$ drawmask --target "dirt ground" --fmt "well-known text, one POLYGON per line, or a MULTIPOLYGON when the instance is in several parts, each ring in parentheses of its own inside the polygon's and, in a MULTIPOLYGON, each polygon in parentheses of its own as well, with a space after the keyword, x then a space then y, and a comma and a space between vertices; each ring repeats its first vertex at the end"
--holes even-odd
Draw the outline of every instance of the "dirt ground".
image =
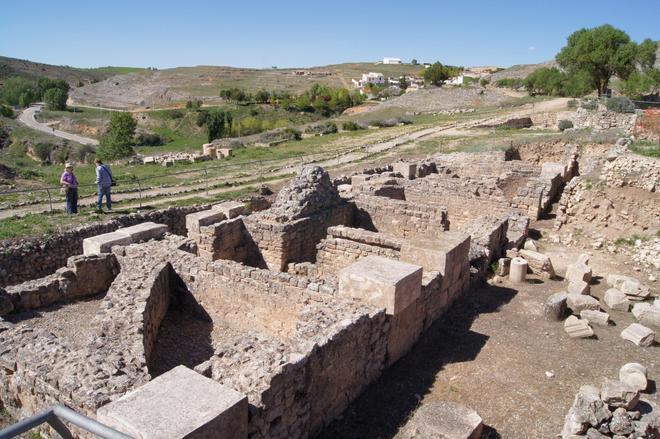
MULTIPOLYGON (((589 339, 570 339, 563 329, 563 323, 546 321, 543 316, 543 304, 549 295, 566 288, 564 280, 545 280, 532 275, 522 287, 507 283, 487 284, 469 293, 453 306, 447 315, 425 333, 410 353, 392 367, 357 400, 346 411, 342 417, 330 425, 318 436, 323 439, 338 438, 393 438, 418 406, 437 400, 452 400, 478 411, 486 426, 483 438, 554 438, 560 432, 566 415, 580 386, 587 384, 599 386, 604 377, 618 379, 619 367, 628 362, 639 362, 647 367, 650 385, 639 408, 649 410, 648 404, 660 406, 654 383, 660 373, 660 349, 657 343, 652 347, 642 348, 620 338, 620 332, 635 319, 632 314, 620 311, 608 311, 614 323, 607 327, 593 326, 596 337, 589 339)), ((609 255, 595 254, 590 263, 594 272, 593 295, 601 299, 607 287, 603 279, 608 273, 635 274, 626 271, 609 255)), ((573 262, 582 251, 544 244, 543 250, 550 256, 558 274, 563 274, 567 263, 573 262)), ((531 226, 543 230, 548 220, 531 226)))

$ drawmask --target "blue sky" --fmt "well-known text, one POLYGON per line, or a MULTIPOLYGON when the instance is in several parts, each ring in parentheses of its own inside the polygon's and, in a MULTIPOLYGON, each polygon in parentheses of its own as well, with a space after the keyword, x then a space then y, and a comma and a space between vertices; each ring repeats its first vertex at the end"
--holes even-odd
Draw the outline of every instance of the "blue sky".
POLYGON ((169 0, 153 1, 73 1, 11 0, 3 2, 0 12, 0 55, 60 65, 87 67, 112 65, 167 68, 178 66, 207 65, 225 65, 251 67, 289 67, 322 65, 354 61, 373 61, 386 56, 430 62, 435 61, 457 65, 495 65, 504 66, 550 60, 563 45, 568 35, 579 28, 609 23, 624 30, 636 41, 649 37, 660 41, 660 0, 559 0, 539 2, 534 0, 458 1, 410 0, 400 1, 312 1, 262 0, 242 1, 169 0))

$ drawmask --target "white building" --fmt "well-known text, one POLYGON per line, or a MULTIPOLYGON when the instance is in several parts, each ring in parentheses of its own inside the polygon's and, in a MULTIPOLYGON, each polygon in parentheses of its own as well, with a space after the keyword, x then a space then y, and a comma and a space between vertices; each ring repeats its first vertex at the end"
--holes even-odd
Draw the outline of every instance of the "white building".
POLYGON ((382 73, 371 72, 363 74, 361 80, 357 80, 353 79, 352 81, 355 86, 361 88, 365 86, 368 83, 376 85, 383 85, 386 83, 386 79, 382 73))
POLYGON ((383 58, 383 64, 402 64, 402 60, 398 58, 391 58, 385 57, 387 58, 383 58))
POLYGON ((459 74, 458 76, 450 78, 444 82, 446 83, 444 84, 457 85, 462 85, 464 82, 464 76, 463 74, 459 74))

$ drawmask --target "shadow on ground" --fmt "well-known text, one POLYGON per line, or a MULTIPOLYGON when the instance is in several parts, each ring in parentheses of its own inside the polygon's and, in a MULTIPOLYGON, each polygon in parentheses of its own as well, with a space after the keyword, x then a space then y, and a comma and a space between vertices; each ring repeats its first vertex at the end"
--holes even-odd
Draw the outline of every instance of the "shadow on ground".
MULTIPOLYGON (((512 289, 484 284, 465 296, 449 310, 444 318, 439 320, 426 331, 408 354, 391 367, 356 400, 345 411, 342 416, 334 421, 316 436, 317 439, 353 438, 370 439, 383 439, 395 437, 399 429, 413 413, 421 400, 433 385, 437 374, 447 364, 474 360, 488 340, 488 336, 470 330, 473 322, 480 313, 496 313, 502 305, 508 303, 517 293, 512 289)), ((494 428, 486 426, 482 437, 490 439, 501 437, 494 428)))

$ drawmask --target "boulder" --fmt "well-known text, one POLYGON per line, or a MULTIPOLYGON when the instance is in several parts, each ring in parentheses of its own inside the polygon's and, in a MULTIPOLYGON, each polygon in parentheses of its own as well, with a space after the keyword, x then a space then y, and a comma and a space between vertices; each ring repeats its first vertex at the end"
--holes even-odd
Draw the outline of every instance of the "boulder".
POLYGON ((425 439, 429 438, 448 439, 476 439, 481 438, 483 427, 482 419, 475 411, 456 403, 448 401, 435 401, 421 405, 396 437, 400 439, 425 439))
POLYGON ((636 389, 636 390, 643 391, 647 388, 648 383, 647 378, 647 368, 638 363, 628 363, 621 367, 619 374, 619 380, 636 389))
POLYGON ((536 252, 538 252, 538 248, 533 240, 529 239, 527 239, 524 244, 524 249, 536 252))
POLYGON ((632 300, 645 300, 650 294, 650 290, 641 284, 637 279, 628 276, 613 274, 609 274, 606 280, 608 285, 621 291, 632 300))
POLYGON ((638 346, 646 347, 651 346, 654 342, 655 333, 652 330, 640 324, 636 323, 633 323, 630 325, 621 332, 621 337, 624 339, 632 342, 638 346))
POLYGON ((0 316, 6 315, 14 310, 14 306, 10 295, 2 288, 0 288, 0 316))
POLYGON ((600 396, 603 401, 611 407, 622 407, 627 410, 631 410, 636 406, 639 401, 639 391, 635 388, 621 381, 617 380, 605 379, 600 390, 600 396))
POLYGON ((635 428, 633 423, 625 408, 618 408, 614 411, 609 427, 611 432, 615 434, 615 435, 626 436, 634 432, 635 428))
POLYGON ((603 312, 594 310, 585 309, 580 312, 580 318, 587 320, 590 324, 594 324, 604 326, 608 326, 610 317, 608 313, 603 312))
POLYGON ((600 398, 599 391, 596 387, 586 385, 581 387, 576 395, 574 402, 566 416, 564 426, 561 433, 562 439, 570 439, 575 435, 580 435, 585 433, 589 427, 598 427, 601 423, 610 419, 612 415, 609 409, 600 398))
POLYGON ((552 294, 546 301, 544 305, 544 314, 547 319, 553 321, 561 321, 566 313, 567 304, 566 306, 567 292, 557 292, 559 293, 552 294))
POLYGON ((567 334, 572 338, 585 338, 592 337, 594 333, 588 322, 585 320, 581 320, 574 316, 569 316, 564 323, 564 329, 567 334))
POLYGON ((574 314, 578 314, 584 310, 591 310, 600 311, 600 304, 597 299, 591 296, 579 294, 567 294, 567 306, 574 314))
POLYGON ((630 302, 625 294, 619 290, 614 288, 610 288, 605 292, 604 299, 605 304, 611 309, 613 310, 628 311, 630 307, 630 302))
POLYGON ((503 277, 508 275, 509 274, 511 259, 506 257, 505 257, 498 259, 497 275, 503 277))

